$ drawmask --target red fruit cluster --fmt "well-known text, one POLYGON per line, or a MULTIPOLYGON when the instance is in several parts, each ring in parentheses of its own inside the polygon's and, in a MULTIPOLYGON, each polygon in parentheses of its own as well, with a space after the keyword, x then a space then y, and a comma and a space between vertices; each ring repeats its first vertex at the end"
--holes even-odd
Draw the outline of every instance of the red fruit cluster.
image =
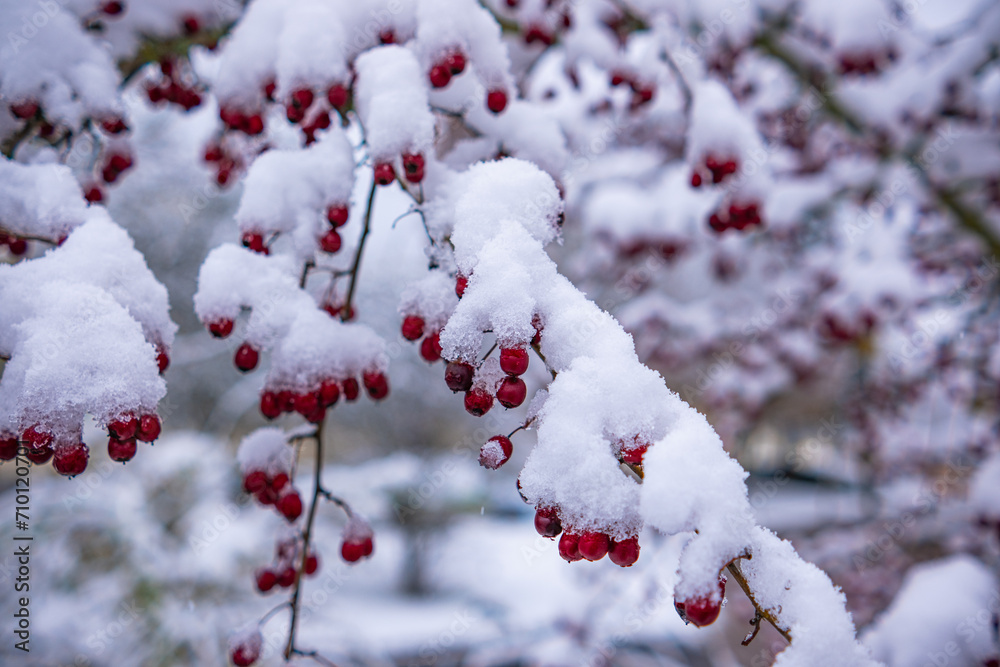
POLYGON ((371 535, 354 537, 349 539, 344 539, 341 546, 341 555, 344 561, 351 563, 357 562, 363 558, 367 558, 371 556, 373 552, 373 539, 371 535))
POLYGON ((28 249, 28 243, 26 239, 19 237, 15 235, 0 231, 0 248, 6 246, 9 252, 13 255, 19 257, 24 255, 28 249))
POLYGON ((133 161, 130 155, 126 153, 114 152, 107 156, 102 167, 101 176, 104 182, 110 184, 115 182, 121 174, 133 166, 133 161))
POLYGON ((426 334, 426 325, 424 319, 417 315, 406 315, 403 320, 401 327, 401 334, 406 340, 415 341, 423 338, 420 347, 420 353, 423 359, 429 363, 434 363, 440 359, 442 351, 440 340, 440 331, 434 331, 426 334))
POLYGON ((214 142, 206 146, 203 156, 204 161, 211 165, 215 165, 216 173, 216 182, 221 187, 228 185, 234 172, 243 168, 243 159, 237 154, 230 153, 226 148, 224 143, 214 142))
POLYGON ((232 107, 222 106, 219 113, 221 119, 227 130, 239 131, 250 136, 256 136, 262 134, 265 128, 262 111, 253 111, 245 112, 237 108, 232 107))
POLYGON ((480 465, 491 470, 496 470, 506 463, 511 457, 513 448, 512 443, 507 436, 498 435, 489 439, 481 448, 479 460, 480 465))
POLYGON ((434 88, 444 88, 449 84, 452 77, 461 74, 465 69, 467 62, 465 54, 460 49, 456 48, 441 56, 432 66, 428 74, 429 81, 434 88))
POLYGON ((350 106, 350 88, 340 83, 335 83, 327 90, 327 99, 332 108, 336 110, 342 115, 346 113, 350 106))
POLYGON ((279 472, 272 475, 266 471, 254 469, 245 472, 243 482, 244 490, 255 497, 263 506, 271 505, 290 522, 297 520, 303 512, 303 504, 299 493, 291 486, 288 474, 284 472, 279 472))
POLYGON ((861 52, 840 54, 838 62, 838 67, 840 75, 857 75, 861 76, 878 73, 882 68, 887 60, 893 59, 889 54, 873 51, 863 51, 861 52))
POLYGON ((146 91, 148 99, 153 103, 168 102, 182 107, 187 111, 199 106, 202 101, 201 94, 196 86, 184 80, 194 81, 193 73, 186 75, 180 63, 169 57, 161 60, 159 64, 161 76, 157 81, 146 83, 146 91))
POLYGON ((699 627, 703 627, 714 623, 720 614, 725 594, 726 579, 721 576, 718 585, 718 596, 701 596, 679 601, 675 599, 675 608, 683 621, 699 627))
POLYGON ((699 187, 710 179, 713 184, 718 184, 723 182, 727 177, 736 173, 739 168, 739 162, 737 158, 733 157, 721 157, 710 153, 706 157, 703 163, 695 166, 692 172, 691 181, 692 187, 699 187))
POLYGON ((732 202, 727 209, 720 209, 712 213, 709 218, 708 224, 713 231, 720 234, 730 229, 741 231, 750 227, 763 226, 763 220, 760 214, 758 202, 751 201, 746 203, 732 202))
POLYGON ((610 74, 610 83, 614 88, 626 84, 630 87, 632 94, 630 104, 630 108, 634 110, 650 102, 654 97, 656 92, 656 88, 655 84, 643 82, 631 72, 624 70, 613 70, 610 74))
POLYGON ((512 408, 520 406, 526 398, 526 385, 520 377, 527 369, 529 361, 527 348, 523 347, 501 347, 500 354, 500 367, 508 375, 501 382, 497 389, 497 399, 505 408, 512 408))
POLYGON ((330 227, 319 239, 319 244, 322 251, 331 254, 338 252, 342 246, 342 238, 336 229, 346 224, 349 218, 349 209, 347 205, 338 203, 329 205, 326 212, 326 216, 330 227))
POLYGON ((419 153, 402 153, 402 160, 404 176, 408 183, 419 184, 424 179, 425 161, 423 155, 419 153))
POLYGON ((161 424, 158 416, 154 414, 147 414, 139 416, 130 413, 119 416, 108 424, 108 432, 109 436, 108 447, 109 456, 112 460, 124 463, 130 460, 135 456, 137 449, 137 441, 141 441, 151 443, 157 439, 161 432, 161 424))
POLYGON ((621 567, 631 567, 638 559, 640 549, 637 536, 632 536, 619 541, 614 539, 607 534, 597 531, 585 531, 581 533, 563 532, 563 526, 557 508, 540 506, 536 508, 534 523, 536 531, 543 537, 554 538, 562 533, 558 546, 561 557, 569 563, 584 559, 591 561, 598 561, 608 555, 612 562, 621 567))
POLYGON ((300 571, 298 567, 302 561, 302 547, 298 539, 287 539, 278 542, 276 546, 276 555, 270 566, 258 569, 255 574, 255 581, 257 589, 262 593, 267 593, 277 586, 281 588, 289 588, 295 585, 299 575, 311 576, 315 575, 319 568, 319 562, 318 555, 311 550, 307 555, 300 571))
MULTIPOLYGON (((324 380, 316 387, 296 392, 289 390, 276 390, 265 389, 260 398, 260 411, 268 419, 274 419, 284 413, 296 412, 312 423, 319 423, 323 418, 327 409, 336 404, 343 394, 345 401, 354 401, 359 397, 360 386, 356 378, 348 377, 340 380, 329 378, 324 380)), ((376 371, 364 372, 362 379, 366 391, 373 400, 381 400, 389 394, 388 380, 383 373, 376 371)))

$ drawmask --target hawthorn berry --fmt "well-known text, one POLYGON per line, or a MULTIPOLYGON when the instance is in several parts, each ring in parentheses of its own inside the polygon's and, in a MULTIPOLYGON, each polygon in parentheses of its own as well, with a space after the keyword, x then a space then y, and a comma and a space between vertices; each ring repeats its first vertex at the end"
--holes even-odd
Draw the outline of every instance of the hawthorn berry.
POLYGON ((580 554, 579 547, 580 535, 568 532, 563 533, 559 541, 558 546, 559 553, 562 558, 568 562, 574 562, 582 559, 584 557, 580 554))
POLYGON ((265 472, 261 470, 252 470, 244 475, 243 482, 243 489, 249 494, 257 494, 268 486, 268 480, 265 472))
POLYGON ((319 560, 317 555, 311 553, 306 556, 303 569, 304 574, 308 576, 315 574, 318 570, 319 566, 319 560))
POLYGON ((303 503, 297 491, 291 490, 279 496, 276 506, 278 510, 289 522, 293 522, 302 515, 303 507, 303 503))
POLYGON ((262 648, 263 640, 261 633, 257 630, 232 644, 230 648, 230 659, 236 667, 248 667, 254 664, 260 657, 262 648))
POLYGON ((494 399, 493 395, 481 387, 474 387, 465 394, 464 404, 467 411, 474 416, 480 417, 487 413, 493 406, 494 399))
POLYGON ((362 558, 370 556, 373 552, 373 539, 369 536, 360 539, 344 540, 341 546, 341 555, 344 561, 351 563, 357 562, 362 558))
POLYGON ((127 130, 128 129, 124 121, 121 117, 115 116, 114 117, 106 118, 101 121, 101 128, 106 132, 110 134, 118 134, 127 130))
POLYGON ((334 109, 341 110, 347 106, 349 95, 347 88, 342 84, 337 83, 331 86, 327 92, 327 98, 330 104, 334 109))
POLYGON ((40 108, 38 103, 32 99, 20 102, 12 103, 9 108, 14 116, 20 119, 26 120, 35 117, 40 108))
POLYGON ((521 375, 527 370, 529 363, 529 357, 527 349, 523 347, 517 348, 505 348, 501 347, 499 359, 501 369, 509 375, 517 376, 521 375))
POLYGON ((407 181, 414 184, 422 182, 424 175, 425 161, 423 156, 418 153, 403 153, 402 159, 404 170, 404 175, 407 181))
POLYGON ((440 342, 440 332, 435 332, 426 336, 421 343, 420 349, 420 353, 423 359, 429 363, 433 363, 441 359, 442 349, 440 342))
POLYGON ((501 435, 490 438, 481 448, 479 462, 481 466, 493 470, 498 469, 510 459, 513 449, 512 443, 508 437, 501 435))
POLYGON ((139 422, 139 426, 137 432, 137 439, 146 442, 153 442, 158 438, 161 432, 161 423, 159 417, 155 414, 145 414, 140 417, 139 422))
POLYGON ((464 52, 457 50, 448 55, 445 62, 449 69, 451 75, 455 76, 461 74, 464 70, 466 66, 466 58, 464 52))
POLYGON ((307 416, 314 412, 320 405, 320 398, 316 392, 303 392, 296 395, 294 399, 294 410, 303 416, 307 416))
POLYGON ((169 367, 170 359, 167 350, 162 347, 158 347, 156 359, 159 373, 162 374, 169 367))
POLYGON ((51 446, 54 437, 51 433, 41 430, 41 426, 36 424, 27 428, 23 431, 20 439, 29 450, 40 450, 51 446))
POLYGON ((277 394, 271 391, 265 391, 261 393, 260 402, 260 410, 263 416, 270 420, 277 418, 282 412, 281 406, 278 400, 277 394))
POLYGON ((130 460, 135 456, 137 449, 137 443, 135 438, 119 439, 113 436, 109 436, 108 447, 108 454, 111 459, 115 461, 124 463, 130 460))
POLYGON ((610 546, 610 541, 608 535, 600 532, 592 531, 586 531, 580 535, 578 542, 578 550, 580 555, 584 558, 590 561, 597 561, 603 558, 608 553, 610 546))
POLYGON ((631 77, 628 73, 622 70, 613 70, 610 75, 610 85, 616 87, 626 83, 630 83, 631 77))
POLYGON ((326 215, 329 222, 333 227, 338 228, 344 225, 348 222, 349 214, 349 210, 347 204, 331 204, 327 209, 326 215))
POLYGON ((346 401, 354 401, 358 399, 360 388, 358 382, 355 378, 350 377, 343 380, 342 384, 343 394, 346 401))
POLYGON ((487 108, 496 115, 504 111, 508 103, 508 97, 506 91, 499 89, 493 89, 487 93, 487 108))
POLYGON ((39 449, 29 450, 25 456, 28 460, 37 465, 42 465, 49 461, 52 457, 54 452, 51 445, 47 445, 39 449))
POLYGON ((687 623, 693 624, 697 627, 703 627, 714 623, 720 614, 725 594, 725 578, 720 578, 718 585, 718 597, 704 596, 704 595, 680 601, 675 600, 675 608, 682 619, 687 623))
POLYGON ((372 400, 381 400, 387 397, 389 393, 389 387, 387 379, 384 373, 376 371, 367 371, 363 373, 363 382, 366 390, 372 400))
POLYGON ((109 434, 121 440, 125 440, 135 437, 139 424, 139 419, 134 415, 125 415, 110 422, 108 425, 109 434))
POLYGON ((268 254, 268 249, 264 242, 263 234, 256 232, 244 232, 241 238, 242 245, 254 252, 264 254, 268 254))
POLYGON ((638 559, 640 549, 637 536, 633 536, 621 541, 612 541, 608 554, 611 561, 621 567, 631 567, 638 559))
POLYGON ((334 229, 330 229, 320 238, 320 246, 323 252, 332 254, 338 252, 342 245, 342 239, 338 232, 334 229))
POLYGON ((407 315, 403 320, 401 327, 402 336, 409 341, 415 341, 422 337, 424 333, 425 323, 423 319, 416 315, 407 315))
POLYGON ((634 465, 641 465, 643 461, 644 456, 648 449, 650 443, 643 443, 629 449, 623 448, 622 451, 622 460, 626 463, 634 465))
POLYGON ((387 162, 380 162, 375 164, 374 169, 374 179, 377 184, 383 186, 391 184, 395 179, 395 173, 391 164, 387 162))
POLYGON ((245 117, 244 123, 241 125, 241 129, 248 135, 255 136, 264 132, 264 123, 261 115, 255 113, 245 117))
POLYGON ((234 321, 231 319, 223 318, 209 322, 208 327, 210 333, 217 338, 225 338, 231 334, 234 326, 234 321))
POLYGON ((544 537, 555 538, 562 530, 562 525, 555 508, 538 508, 535 513, 534 524, 536 531, 540 535, 544 537))
POLYGON ((455 293, 460 299, 464 294, 465 290, 467 289, 468 283, 468 277, 459 274, 456 278, 455 293))
POLYGON ((394 30, 391 28, 386 28, 379 32, 379 37, 380 43, 384 45, 395 44, 397 40, 394 30))
POLYGON ((451 80, 452 74, 450 69, 446 63, 438 63, 433 65, 428 75, 429 81, 434 88, 443 88, 447 86, 451 80))
POLYGON ((331 379, 329 380, 324 380, 321 384, 319 392, 321 405, 325 407, 328 407, 336 404, 339 399, 341 391, 339 386, 336 381, 331 379))
POLYGON ((294 568, 290 566, 288 566, 279 573, 277 579, 277 584, 283 588, 289 588, 295 584, 296 576, 296 572, 294 568))
POLYGON ((85 199, 91 203, 98 203, 104 200, 104 194, 100 187, 96 185, 92 185, 85 190, 85 199))
POLYGON ((692 171, 690 183, 693 188, 699 188, 702 184, 702 178, 701 174, 697 171, 692 171))
POLYGON ((496 398, 505 408, 515 408, 521 405, 525 401, 527 391, 525 383, 520 377, 509 376, 504 378, 497 389, 496 398))
POLYGON ((453 392, 467 391, 471 388, 475 370, 472 365, 464 362, 460 362, 452 361, 447 364, 445 371, 445 381, 447 385, 453 392))
POLYGON ((89 449, 83 442, 74 444, 63 446, 55 450, 53 457, 53 467, 59 474, 70 477, 80 474, 86 469, 89 457, 89 449))
POLYGON ((287 473, 279 472, 270 479, 269 483, 270 489, 277 493, 280 493, 290 481, 287 473))
POLYGON ((200 31, 200 23, 197 17, 189 14, 183 17, 182 24, 185 34, 192 35, 200 31))
POLYGON ((27 242, 25 239, 17 237, 8 238, 7 246, 11 254, 15 256, 23 256, 27 251, 27 242))
POLYGON ((125 7, 124 3, 117 0, 112 0, 104 3, 101 7, 101 12, 109 16, 115 16, 120 14, 124 11, 125 7))
POLYGON ((244 342, 237 350, 234 357, 235 366, 242 372, 247 372, 251 371, 257 366, 259 359, 259 351, 247 342, 244 342))
POLYGON ((277 576, 275 572, 267 568, 260 568, 255 574, 255 582, 258 590, 263 593, 270 591, 277 583, 277 576))
POLYGON ((0 438, 0 461, 5 461, 14 459, 17 454, 19 446, 18 439, 14 436, 5 436, 0 438))

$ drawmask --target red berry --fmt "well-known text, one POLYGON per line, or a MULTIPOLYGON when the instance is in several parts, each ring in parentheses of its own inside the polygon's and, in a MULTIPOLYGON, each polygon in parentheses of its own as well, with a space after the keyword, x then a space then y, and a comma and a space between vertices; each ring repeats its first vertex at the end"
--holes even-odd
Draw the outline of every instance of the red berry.
POLYGON ((377 184, 382 186, 390 184, 395 180, 395 175, 394 170, 391 164, 387 162, 380 162, 375 164, 374 169, 374 179, 377 184))
POLYGON ((526 44, 531 44, 535 42, 539 42, 545 46, 551 46, 554 42, 554 37, 542 27, 536 25, 534 26, 530 26, 525 32, 523 38, 526 44))
POLYGON ((445 62, 449 70, 451 75, 458 75, 464 71, 466 64, 466 56, 460 51, 455 51, 448 56, 445 62))
POLYGON ((690 179, 691 186, 695 188, 699 188, 702 184, 702 179, 701 174, 697 171, 693 171, 691 175, 691 181, 690 179))
POLYGON ((456 278, 456 283, 455 290, 456 294, 460 299, 464 294, 465 290, 467 289, 468 283, 468 278, 459 274, 456 278))
POLYGON ((139 424, 139 419, 134 415, 125 415, 114 420, 109 423, 108 427, 110 435, 121 440, 126 440, 135 437, 139 424))
POLYGON ((527 391, 525 383, 521 378, 512 376, 507 376, 500 384, 497 390, 496 397, 499 402, 506 408, 515 408, 521 405, 525 401, 527 391))
POLYGON ((36 424, 26 429, 22 434, 20 439, 29 450, 41 450, 50 447, 53 441, 53 434, 41 430, 40 426, 36 424))
POLYGON ((433 66, 429 73, 429 81, 434 88, 442 88, 447 86, 450 81, 452 76, 451 71, 446 63, 438 63, 433 66))
POLYGON ((408 315, 403 320, 401 328, 402 335, 406 340, 413 341, 417 340, 422 337, 424 333, 425 323, 423 319, 416 315, 408 315))
POLYGON ((347 205, 343 204, 331 204, 328 208, 326 213, 328 221, 336 228, 343 226, 347 223, 349 216, 349 210, 347 205))
POLYGON ((224 124, 230 129, 239 129, 245 125, 245 115, 239 110, 225 107, 221 107, 219 115, 224 124))
POLYGON ((649 443, 644 443, 630 449, 622 449, 622 460, 626 463, 634 465, 641 465, 645 454, 649 447, 649 443))
POLYGON ((490 90, 487 96, 487 108, 496 115, 504 111, 507 105, 508 101, 507 93, 501 89, 490 90))
POLYGON ((263 235, 256 232, 244 232, 241 239, 242 245, 252 251, 257 253, 268 254, 268 249, 265 245, 263 235))
POLYGON ((606 534, 594 531, 586 531, 580 537, 578 543, 579 554, 583 557, 590 561, 597 561, 603 558, 607 554, 610 547, 610 542, 609 538, 606 534))
POLYGON ((423 359, 429 363, 433 363, 441 359, 442 349, 440 342, 440 332, 435 332, 426 336, 421 343, 420 349, 420 353, 423 359))
POLYGON ((13 237, 8 240, 8 248, 11 254, 15 256, 21 256, 25 254, 27 250, 27 242, 24 238, 13 237))
POLYGON ((338 252, 342 245, 342 240, 336 229, 329 229, 320 240, 320 246, 323 252, 332 254, 338 252))
POLYGON ((29 119, 35 117, 39 110, 39 104, 31 99, 17 103, 12 103, 10 106, 11 111, 16 118, 23 119, 29 119))
POLYGON ((561 522, 555 509, 553 508, 537 508, 534 520, 535 528, 539 535, 546 537, 553 538, 559 534, 562 530, 561 522))
POLYGON ((387 379, 384 373, 375 371, 367 371, 363 373, 363 381, 366 391, 373 400, 381 400, 387 397, 389 393, 389 387, 387 379))
POLYGON ((276 493, 280 493, 288 483, 290 481, 287 473, 280 472, 270 479, 269 485, 272 491, 276 493))
POLYGON ((718 213, 714 212, 709 216, 709 227, 715 232, 720 234, 726 231, 729 227, 728 222, 722 220, 718 213))
POLYGON ((125 131, 128 129, 123 119, 119 117, 110 117, 112 118, 107 118, 101 121, 101 126, 104 131, 114 135, 125 131))
POLYGON ((253 664, 260 658, 263 640, 259 631, 256 631, 232 646, 230 652, 230 657, 235 667, 248 667, 253 664))
POLYGON ((320 405, 320 398, 316 392, 303 392, 295 396, 294 401, 294 410, 303 416, 311 415, 320 405))
POLYGON ((302 515, 303 508, 303 504, 300 496, 296 491, 292 490, 280 496, 276 504, 278 510, 289 522, 293 522, 302 515))
POLYGON ((475 387, 466 393, 464 401, 465 409, 474 416, 480 417, 487 413, 491 408, 494 401, 494 397, 482 387, 475 387))
POLYGON ((260 592, 265 593, 271 590, 277 583, 277 576, 271 569, 263 568, 257 571, 255 575, 256 585, 260 592))
POLYGON ((331 379, 323 381, 320 388, 320 399, 323 406, 328 407, 335 404, 338 400, 340 396, 340 388, 337 382, 331 379))
POLYGON ((14 436, 5 436, 0 438, 0 461, 5 461, 14 459, 16 457, 19 446, 18 439, 14 436))
POLYGON ((295 584, 296 576, 296 570, 290 566, 285 568, 278 574, 277 581, 278 585, 284 588, 289 588, 295 584))
POLYGON ((251 114, 253 115, 246 116, 241 128, 247 135, 255 136, 264 132, 264 124, 262 116, 259 114, 251 114))
POLYGON ((568 562, 575 562, 583 558, 579 551, 579 544, 580 536, 569 532, 564 532, 558 544, 559 553, 562 558, 568 562))
POLYGON ((505 436, 500 435, 490 438, 482 447, 480 453, 479 462, 481 466, 492 470, 496 470, 508 461, 512 454, 512 444, 509 438, 505 436))
POLYGON ((343 380, 342 386, 344 397, 346 401, 353 401, 357 399, 359 395, 359 385, 356 379, 352 377, 350 377, 343 380))
POLYGON ((29 450, 25 456, 28 460, 37 465, 46 464, 53 455, 53 450, 51 445, 47 445, 42 448, 34 450, 29 450))
POLYGON ((359 540, 346 540, 342 543, 341 552, 343 560, 351 563, 356 562, 364 557, 370 556, 373 551, 373 541, 371 537, 367 537, 359 540))
POLYGON ((65 476, 72 477, 82 473, 86 468, 89 457, 89 448, 83 443, 62 446, 55 450, 53 457, 53 468, 60 474, 65 476))
POLYGON ((234 322, 232 319, 224 318, 217 320, 211 321, 208 325, 209 332, 216 338, 225 338, 233 332, 234 322))
POLYGON ((117 462, 126 462, 130 460, 135 456, 137 449, 137 443, 135 438, 121 440, 113 436, 108 440, 108 453, 110 458, 117 462))
POLYGON ((633 536, 621 541, 612 541, 611 547, 609 551, 609 557, 612 562, 621 567, 630 567, 638 560, 640 549, 637 536, 633 536))
POLYGON ((703 627, 714 623, 720 614, 725 592, 725 579, 720 579, 718 584, 719 592, 717 598, 709 596, 701 596, 681 601, 675 601, 675 608, 683 620, 698 627, 703 627))
POLYGON ((315 574, 317 572, 319 565, 318 557, 314 554, 308 554, 305 560, 303 571, 307 576, 315 574))
POLYGON ((327 99, 332 107, 339 110, 347 106, 348 98, 348 89, 343 85, 338 83, 330 87, 327 93, 327 99))
POLYGON ((155 414, 147 414, 140 417, 137 435, 138 440, 145 442, 153 442, 158 438, 161 432, 161 423, 159 417, 155 414))
POLYGON ((235 366, 242 372, 248 372, 252 370, 257 366, 259 359, 259 351, 245 341, 236 351, 234 359, 235 366))
POLYGON ((611 85, 616 87, 631 81, 630 75, 626 72, 620 70, 616 70, 611 73, 610 82, 611 85))
POLYGON ((261 394, 260 401, 260 410, 263 416, 270 420, 277 418, 282 412, 281 405, 278 400, 277 394, 271 391, 265 391, 261 394))
POLYGON ((296 90, 291 94, 290 103, 304 110, 309 108, 312 104, 314 99, 314 94, 309 88, 301 88, 296 90))
POLYGON ((116 0, 111 0, 113 1, 106 2, 102 5, 101 10, 105 15, 114 16, 120 14, 124 11, 124 3, 116 0))
POLYGON ((263 490, 268 486, 266 472, 259 470, 253 470, 245 474, 243 481, 243 489, 249 494, 256 494, 263 490))
POLYGON ((104 200, 104 194, 100 187, 96 185, 92 185, 85 191, 85 199, 91 203, 98 203, 104 200))
POLYGON ((404 175, 407 181, 414 184, 418 184, 423 180, 425 163, 424 157, 420 154, 404 153, 402 159, 404 170, 404 175))
POLYGON ((518 376, 522 374, 527 370, 529 363, 529 357, 527 349, 523 348, 501 348, 499 360, 501 369, 509 375, 518 376))
POLYGON ((200 31, 200 23, 197 17, 192 15, 188 15, 183 18, 182 24, 186 34, 191 35, 200 31))
POLYGON ((396 36, 394 32, 391 28, 387 28, 380 31, 379 36, 380 43, 384 45, 392 44, 396 43, 396 36))
POLYGON ((158 347, 156 360, 159 372, 161 374, 169 367, 170 359, 166 349, 162 347, 158 347))
POLYGON ((453 392, 468 391, 471 389, 474 374, 475 370, 471 364, 452 361, 447 364, 445 374, 445 381, 447 385, 453 392))

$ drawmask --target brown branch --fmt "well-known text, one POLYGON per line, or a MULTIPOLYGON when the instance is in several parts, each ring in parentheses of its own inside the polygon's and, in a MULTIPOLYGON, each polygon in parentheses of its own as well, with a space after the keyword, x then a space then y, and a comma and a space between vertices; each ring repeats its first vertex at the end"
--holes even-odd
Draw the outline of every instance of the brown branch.
MULTIPOLYGON (((790 644, 792 639, 789 631, 781 626, 778 619, 768 610, 763 608, 756 599, 746 579, 740 570, 738 564, 738 560, 734 560, 727 565, 727 569, 753 605, 757 616, 768 621, 790 644)), ((759 625, 759 618, 757 622, 759 625)))
POLYGON ((373 178, 367 201, 364 220, 364 226, 356 252, 350 273, 351 276, 346 300, 341 310, 341 318, 343 322, 349 319, 352 309, 352 303, 355 291, 361 260, 363 253, 365 244, 370 231, 371 220, 374 200, 377 184, 373 178))

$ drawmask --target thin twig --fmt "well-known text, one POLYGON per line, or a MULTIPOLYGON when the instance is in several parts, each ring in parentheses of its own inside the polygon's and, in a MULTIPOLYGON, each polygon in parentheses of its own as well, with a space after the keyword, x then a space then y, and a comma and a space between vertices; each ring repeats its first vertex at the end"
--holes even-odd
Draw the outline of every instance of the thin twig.
POLYGON ((769 611, 761 607, 750 588, 746 579, 740 570, 736 560, 728 564, 727 568, 730 573, 754 606, 757 615, 766 620, 791 644, 792 639, 789 631, 781 626, 777 618, 769 611))
POLYGON ((359 269, 366 241, 369 234, 372 215, 373 204, 377 185, 373 177, 368 197, 366 206, 363 231, 361 236, 350 273, 351 277, 345 303, 341 311, 341 319, 346 322, 349 318, 352 310, 352 302, 357 282, 359 269))

